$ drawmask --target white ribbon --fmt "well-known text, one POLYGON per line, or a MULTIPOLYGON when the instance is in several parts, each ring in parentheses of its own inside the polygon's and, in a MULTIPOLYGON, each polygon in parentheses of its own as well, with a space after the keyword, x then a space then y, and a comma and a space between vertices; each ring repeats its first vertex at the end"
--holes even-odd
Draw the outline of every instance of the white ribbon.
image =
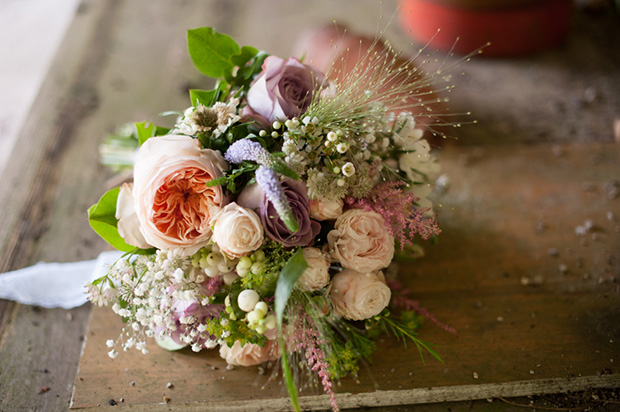
POLYGON ((87 302, 85 285, 102 276, 107 272, 109 266, 122 256, 123 252, 112 251, 101 253, 97 259, 86 261, 66 263, 38 263, 33 266, 22 269, 0 274, 0 298, 16 301, 23 304, 35 305, 47 308, 52 308, 56 307, 68 309, 80 306, 87 302))

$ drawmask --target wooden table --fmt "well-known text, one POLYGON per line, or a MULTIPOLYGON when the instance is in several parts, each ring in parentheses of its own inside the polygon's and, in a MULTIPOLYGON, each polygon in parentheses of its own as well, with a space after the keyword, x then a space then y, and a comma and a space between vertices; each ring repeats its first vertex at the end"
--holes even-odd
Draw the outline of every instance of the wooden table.
MULTIPOLYGON (((567 45, 557 50, 519 59, 476 59, 462 66, 465 76, 456 76, 452 104, 455 111, 472 111, 479 123, 455 130, 456 142, 439 153, 452 185, 441 198, 440 219, 444 232, 438 245, 427 248, 427 257, 400 270, 416 297, 440 319, 460 330, 456 337, 427 322, 421 336, 440 345, 444 366, 430 359, 424 367, 411 347, 407 352, 387 337, 372 366, 370 375, 381 384, 377 393, 370 377, 344 381, 339 389, 346 407, 423 403, 417 410, 510 408, 506 403, 484 399, 601 388, 612 394, 620 384, 616 365, 620 360, 620 198, 613 195, 620 173, 620 147, 614 139, 613 122, 620 114, 620 27, 617 15, 577 13, 567 45), (588 220, 595 226, 583 236, 574 232, 588 220)), ((42 261, 72 261, 92 258, 107 247, 89 228, 84 211, 102 194, 112 173, 98 164, 97 146, 104 135, 126 121, 157 120, 158 112, 188 107, 187 87, 202 88, 210 85, 192 66, 186 51, 185 30, 208 25, 232 35, 239 43, 257 46, 277 55, 288 56, 298 31, 335 19, 369 35, 386 25, 396 1, 343 1, 285 2, 275 1, 86 1, 82 3, 28 118, 1 184, 0 273, 42 261)), ((69 311, 47 310, 0 301, 0 410, 67 410, 72 398, 74 408, 109 408, 108 399, 126 399, 120 406, 132 410, 199 410, 211 401, 211 408, 256 410, 286 396, 278 386, 229 392, 206 393, 217 386, 203 384, 224 376, 229 388, 256 379, 256 370, 205 370, 202 363, 222 366, 216 355, 170 354, 154 350, 147 357, 125 352, 115 361, 106 359, 103 341, 116 331, 104 329, 116 319, 87 305, 69 311), (164 375, 168 362, 183 362, 187 374, 164 375), (168 396, 171 404, 155 406, 168 396), (164 387, 174 377, 175 388, 164 387)), ((409 43, 394 21, 386 32, 397 48, 409 50, 409 43)), ((320 399, 307 398, 307 406, 321 407, 320 399)))

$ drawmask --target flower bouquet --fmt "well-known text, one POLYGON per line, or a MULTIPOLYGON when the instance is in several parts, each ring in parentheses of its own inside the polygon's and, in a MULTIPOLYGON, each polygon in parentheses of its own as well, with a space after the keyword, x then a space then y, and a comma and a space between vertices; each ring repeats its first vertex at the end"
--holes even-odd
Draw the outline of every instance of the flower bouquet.
POLYGON ((179 113, 172 129, 138 122, 125 137, 138 148, 133 162, 133 182, 107 192, 88 212, 92 228, 114 247, 127 253, 89 286, 89 299, 95 304, 108 306, 127 323, 118 340, 108 340, 109 356, 115 359, 119 349, 147 352, 147 337, 170 351, 188 346, 195 351, 216 348, 229 365, 249 366, 278 359, 293 407, 298 409, 296 376, 319 383, 337 408, 332 383, 347 375, 356 375, 361 361, 370 361, 379 333, 393 334, 405 344, 409 341, 438 359, 438 354, 416 334, 421 321, 416 305, 387 273, 397 250, 419 250, 417 238, 428 239, 440 234, 428 195, 439 168, 413 112, 401 111, 404 97, 418 96, 419 107, 424 107, 433 76, 422 77, 414 66, 396 66, 389 47, 370 54, 344 77, 322 72, 294 58, 285 60, 250 47, 239 47, 234 40, 207 27, 188 31, 189 52, 196 67, 205 75, 218 79, 214 90, 190 90, 191 107, 179 113))

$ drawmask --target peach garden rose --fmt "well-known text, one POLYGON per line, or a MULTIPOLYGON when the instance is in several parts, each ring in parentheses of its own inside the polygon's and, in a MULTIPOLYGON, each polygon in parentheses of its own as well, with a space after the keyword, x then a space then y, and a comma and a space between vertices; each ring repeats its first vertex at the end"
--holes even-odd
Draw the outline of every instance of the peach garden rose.
POLYGON ((171 249, 182 248, 186 254, 192 254, 205 245, 211 239, 210 219, 226 201, 220 186, 207 187, 206 183, 222 175, 222 171, 227 168, 227 164, 219 152, 208 149, 201 149, 198 141, 190 137, 178 135, 168 135, 148 139, 139 149, 134 169, 134 180, 133 195, 135 203, 135 212, 138 218, 140 231, 147 243, 160 249, 171 249))
POLYGON ((238 340, 230 348, 224 343, 220 348, 220 355, 229 365, 242 366, 247 366, 258 365, 267 361, 279 359, 279 348, 278 341, 274 339, 275 340, 268 340, 264 347, 256 344, 248 343, 242 346, 238 340))
POLYGON ((343 210, 343 203, 342 199, 334 200, 336 201, 326 199, 314 200, 311 199, 309 203, 310 211, 310 217, 316 220, 321 221, 330 220, 335 219, 342 214, 343 210))
POLYGON ((367 272, 385 268, 391 263, 394 255, 394 239, 388 232, 385 226, 383 218, 378 213, 359 209, 350 209, 336 219, 334 230, 330 231, 327 238, 333 257, 340 262, 343 267, 360 272, 367 272))
POLYGON ((390 288, 385 284, 383 272, 374 272, 362 273, 351 270, 345 270, 333 276, 330 294, 330 299, 333 305, 335 313, 351 320, 363 320, 378 315, 389 303, 391 296, 390 288))
POLYGON ((308 264, 308 268, 304 272, 298 280, 298 284, 301 289, 305 291, 310 291, 319 290, 328 285, 330 278, 329 270, 330 262, 328 258, 320 249, 312 247, 302 248, 302 251, 304 258, 308 264))

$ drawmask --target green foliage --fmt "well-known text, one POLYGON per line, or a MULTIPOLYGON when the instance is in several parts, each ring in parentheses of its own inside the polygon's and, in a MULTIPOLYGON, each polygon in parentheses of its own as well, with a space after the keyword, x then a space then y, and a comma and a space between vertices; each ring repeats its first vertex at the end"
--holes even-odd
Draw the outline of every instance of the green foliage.
POLYGON ((329 333, 329 340, 333 348, 328 359, 330 366, 330 371, 335 379, 340 379, 345 376, 350 375, 357 375, 359 368, 359 362, 363 359, 371 363, 372 355, 378 348, 375 343, 365 330, 360 330, 352 324, 342 319, 339 319, 329 333))
POLYGON ((237 43, 229 36, 219 33, 213 28, 204 27, 188 31, 188 50, 194 64, 198 70, 209 77, 218 78, 231 76, 235 65, 232 61, 233 56, 240 54, 241 50, 237 43))
POLYGON ((198 104, 206 106, 211 106, 217 101, 218 91, 217 89, 209 90, 204 90, 192 89, 189 91, 192 104, 193 107, 197 107, 198 104))
POLYGON ((238 303, 238 297, 243 289, 242 284, 242 277, 238 277, 233 282, 229 290, 230 304, 233 310, 234 315, 238 319, 243 319, 245 315, 245 312, 239 308, 238 303))
POLYGON ((89 222, 94 231, 117 250, 139 254, 153 254, 155 249, 150 249, 146 250, 137 248, 134 246, 127 244, 119 234, 117 228, 118 220, 115 216, 116 212, 116 206, 120 188, 114 188, 104 194, 97 203, 88 209, 88 214, 89 222))
POLYGON ((264 346, 267 341, 266 337, 257 333, 248 327, 246 323, 242 320, 234 320, 229 318, 228 314, 221 312, 221 318, 205 319, 206 330, 209 334, 217 336, 227 336, 223 333, 228 331, 229 335, 224 340, 229 348, 234 345, 235 341, 239 341, 242 346, 248 343, 264 346), (229 321, 222 324, 221 319, 226 319, 229 321))
POLYGON ((207 183, 207 187, 216 186, 223 186, 233 194, 237 194, 248 182, 248 181, 254 177, 254 171, 258 168, 257 164, 249 162, 242 162, 239 166, 231 170, 229 170, 222 176, 207 183))
POLYGON ((233 90, 236 96, 242 98, 247 92, 256 75, 261 72, 263 61, 268 55, 250 46, 241 47, 229 36, 219 33, 215 29, 206 27, 188 31, 188 49, 193 62, 197 69, 207 76, 218 79, 216 89, 209 91, 189 91, 193 107, 199 101, 204 105, 210 105, 217 101, 226 101, 233 90))
POLYGON ((403 312, 401 320, 391 319, 389 310, 385 309, 382 313, 366 321, 367 328, 371 329, 376 328, 381 328, 387 335, 392 334, 407 347, 407 342, 410 341, 415 344, 420 354, 423 363, 425 364, 424 355, 424 350, 430 354, 441 363, 444 363, 439 354, 433 349, 431 344, 418 338, 416 330, 421 326, 421 319, 415 312, 409 311, 403 312))
POLYGON ((295 385, 288 361, 283 333, 282 329, 284 312, 289 298, 297 281, 302 274, 307 269, 308 265, 304 258, 301 248, 297 248, 296 252, 289 259, 283 269, 278 279, 275 294, 275 310, 278 328, 278 337, 280 345, 283 374, 285 382, 293 408, 297 411, 301 411, 298 401, 297 389, 295 385))
POLYGON ((134 124, 126 124, 118 128, 116 132, 108 135, 99 147, 100 160, 102 164, 109 167, 116 172, 132 168, 134 164, 135 151, 139 146, 139 141, 136 135, 134 124))
POLYGON ((279 326, 281 327, 285 308, 291 293, 296 283, 299 278, 307 268, 308 264, 304 258, 301 248, 297 248, 294 254, 288 259, 281 272, 277 282, 275 294, 275 311, 279 326))
POLYGON ((140 146, 147 140, 152 137, 166 135, 170 129, 158 126, 153 123, 147 122, 136 122, 135 125, 135 135, 138 140, 140 146))
POLYGON ((156 126, 152 123, 146 122, 135 123, 136 132, 139 142, 140 146, 147 140, 155 135, 156 126))
POLYGON ((293 249, 287 249, 281 244, 267 238, 260 249, 250 256, 254 262, 258 261, 262 263, 263 269, 258 273, 254 273, 250 272, 242 278, 243 287, 247 289, 253 289, 257 291, 261 297, 273 296, 276 288, 276 283, 284 267, 296 251, 293 249))

